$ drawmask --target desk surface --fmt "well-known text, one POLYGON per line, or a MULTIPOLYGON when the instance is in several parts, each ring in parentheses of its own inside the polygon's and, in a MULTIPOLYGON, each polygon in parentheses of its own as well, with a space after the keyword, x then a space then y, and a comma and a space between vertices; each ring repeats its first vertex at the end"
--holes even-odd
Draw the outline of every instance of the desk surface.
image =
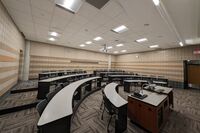
POLYGON ((60 76, 52 78, 45 79, 43 80, 39 80, 39 82, 50 82, 62 79, 67 78, 78 76, 83 76, 91 74, 89 73, 83 73, 79 74, 74 74, 70 75, 60 76))
POLYGON ((108 75, 108 77, 136 77, 136 75, 130 75, 132 74, 128 75, 127 74, 125 75, 108 75))
POLYGON ((110 73, 126 73, 124 72, 99 72, 101 75, 101 73, 105 74, 110 73))
POLYGON ((106 86, 104 90, 104 92, 106 96, 115 107, 120 107, 128 103, 128 102, 121 97, 116 91, 116 87, 119 85, 115 83, 111 83, 107 85, 106 86))
POLYGON ((147 94, 148 96, 146 98, 142 99, 140 99, 136 97, 129 95, 129 97, 133 98, 148 104, 155 106, 157 106, 161 103, 163 103, 161 102, 167 98, 167 95, 155 93, 156 92, 152 92, 145 90, 143 90, 143 94, 147 94))
POLYGON ((133 83, 148 83, 148 81, 146 80, 124 80, 124 82, 133 83))
POLYGON ((153 83, 162 84, 167 84, 167 82, 163 81, 153 81, 153 83))
POLYGON ((58 73, 71 72, 71 70, 63 70, 65 71, 60 71, 50 72, 38 73, 41 74, 53 74, 58 73))
POLYGON ((172 91, 173 91, 173 88, 166 87, 160 86, 155 86, 155 91, 159 89, 165 90, 161 93, 168 94, 172 91))
MULTIPOLYGON (((164 90, 160 93, 169 94, 172 90, 173 92, 173 88, 165 87, 161 86, 157 86, 157 85, 153 88, 156 88, 154 90, 155 92, 159 92, 159 90, 164 90)), ((144 87, 144 89, 148 90, 149 86, 145 86, 147 87, 144 87)))
POLYGON ((101 77, 92 77, 90 78, 86 78, 72 83, 65 87, 54 96, 48 104, 44 110, 39 120, 38 125, 38 126, 42 126, 43 125, 59 119, 70 115, 73 114, 73 110, 72 106, 74 91, 75 93, 76 89, 84 83, 88 81, 94 80, 99 78, 101 77))

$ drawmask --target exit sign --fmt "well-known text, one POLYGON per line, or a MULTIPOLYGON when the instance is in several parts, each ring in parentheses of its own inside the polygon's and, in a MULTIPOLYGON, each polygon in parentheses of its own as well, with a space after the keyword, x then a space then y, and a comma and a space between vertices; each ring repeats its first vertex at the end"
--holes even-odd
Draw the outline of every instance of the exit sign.
POLYGON ((200 49, 195 49, 193 52, 193 54, 198 55, 200 54, 200 49))

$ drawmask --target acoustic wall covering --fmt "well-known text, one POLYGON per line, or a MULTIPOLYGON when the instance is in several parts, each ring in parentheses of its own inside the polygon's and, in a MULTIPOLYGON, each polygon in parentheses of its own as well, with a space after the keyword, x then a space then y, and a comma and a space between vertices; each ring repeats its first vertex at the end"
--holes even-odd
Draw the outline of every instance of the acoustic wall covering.
MULTIPOLYGON (((23 50, 24 48, 24 43, 25 45, 24 39, 20 32, 18 30, 16 26, 8 14, 6 10, 0 0, 0 96, 4 94, 6 92, 14 85, 17 83, 19 75, 19 65, 20 49, 23 50)), ((24 59, 20 60, 23 61, 23 60, 24 59)))
POLYGON ((172 81, 183 82, 183 60, 200 60, 200 55, 195 55, 193 54, 193 50, 198 49, 200 49, 200 45, 196 45, 194 46, 190 46, 178 48, 162 50, 160 50, 148 52, 134 54, 120 55, 116 57, 115 68, 139 73, 149 75, 163 76, 167 78, 172 81))
MULTIPOLYGON (((29 77, 31 79, 38 78, 38 73, 43 72, 41 71, 56 70, 67 70, 80 69, 85 70, 88 72, 92 72, 93 70, 100 69, 107 69, 108 67, 108 55, 99 53, 82 50, 75 49, 66 47, 58 46, 36 42, 31 42, 30 62, 30 66, 29 77)), ((115 58, 113 55, 111 60, 115 62, 115 58)), ((114 64, 112 64, 112 69, 114 66, 114 64)))

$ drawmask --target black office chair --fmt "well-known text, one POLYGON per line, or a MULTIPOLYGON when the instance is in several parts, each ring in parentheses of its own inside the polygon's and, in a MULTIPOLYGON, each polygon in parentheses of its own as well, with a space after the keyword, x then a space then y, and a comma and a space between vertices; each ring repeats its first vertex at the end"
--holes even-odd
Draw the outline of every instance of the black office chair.
POLYGON ((103 89, 102 90, 102 101, 100 107, 100 109, 101 111, 104 104, 104 101, 103 96, 105 95, 103 89))
POLYGON ((104 93, 103 95, 104 109, 103 110, 101 118, 103 121, 103 116, 105 109, 107 113, 108 112, 109 115, 111 116, 108 123, 107 128, 107 132, 109 133, 110 132, 109 127, 111 121, 114 114, 115 115, 116 114, 115 109, 114 109, 112 104, 107 98, 104 93))
POLYGON ((46 99, 48 103, 58 92, 58 90, 53 90, 55 91, 50 92, 46 95, 46 99))
POLYGON ((41 101, 36 105, 36 108, 40 116, 41 116, 41 115, 48 103, 49 102, 45 99, 41 101))

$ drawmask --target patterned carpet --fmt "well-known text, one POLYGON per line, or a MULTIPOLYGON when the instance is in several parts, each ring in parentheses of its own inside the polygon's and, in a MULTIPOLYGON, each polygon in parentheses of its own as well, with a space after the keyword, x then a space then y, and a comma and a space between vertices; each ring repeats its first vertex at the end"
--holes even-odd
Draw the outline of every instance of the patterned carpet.
MULTIPOLYGON (((192 90, 174 89, 174 110, 171 114, 167 122, 161 132, 164 133, 200 133, 200 90, 192 90)), ((109 117, 105 111, 104 115, 104 119, 101 121, 101 116, 102 112, 100 109, 100 105, 102 100, 101 91, 99 91, 94 93, 88 97, 82 102, 77 111, 72 121, 71 128, 71 133, 106 133, 106 128, 109 117)), ((35 108, 25 110, 0 116, 0 133, 37 133, 37 127, 36 125, 39 118, 38 114, 35 108)), ((146 133, 145 130, 131 123, 128 118, 128 129, 125 133, 146 133)), ((121 87, 119 93, 126 100, 128 94, 124 92, 121 87)), ((24 101, 21 99, 24 103, 27 101, 26 97, 37 95, 29 92, 23 94, 26 95, 24 101)), ((115 132, 114 131, 114 119, 113 117, 110 127, 111 133, 115 132)), ((2 99, 0 107, 4 106, 3 101, 2 99)), ((21 97, 15 96, 15 100, 21 97)), ((11 95, 17 95, 16 93, 11 95)))
MULTIPOLYGON (((200 90, 192 90, 174 89, 174 101, 175 107, 170 116, 169 119, 165 125, 161 132, 164 133, 199 133, 200 131, 200 90)), ((94 94, 88 97, 80 106, 74 117, 74 118, 72 122, 72 132, 75 133, 104 133, 106 132, 106 128, 109 117, 105 112, 104 119, 102 122, 101 118, 102 110, 101 112, 99 108, 102 100, 101 92, 99 91, 94 94)), ((127 133, 145 133, 148 132, 139 127, 131 123, 129 119, 128 120, 128 128, 127 133)), ((121 87, 119 93, 124 99, 128 99, 127 98, 128 93, 125 93, 121 87)), ((113 118, 110 129, 114 132, 114 120, 113 118)))
POLYGON ((36 88, 38 87, 38 80, 30 80, 28 81, 22 81, 17 84, 17 85, 12 88, 12 90, 18 90, 23 89, 36 88))

